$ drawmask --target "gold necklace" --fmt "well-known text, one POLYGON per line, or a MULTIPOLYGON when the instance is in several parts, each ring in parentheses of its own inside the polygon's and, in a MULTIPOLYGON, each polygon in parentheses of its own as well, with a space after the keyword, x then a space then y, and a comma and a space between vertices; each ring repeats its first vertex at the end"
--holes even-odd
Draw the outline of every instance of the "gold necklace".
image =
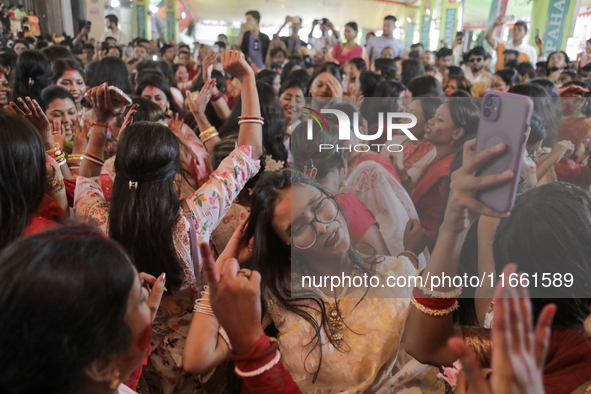
POLYGON ((330 305, 330 307, 327 318, 328 318, 328 323, 330 334, 331 341, 339 347, 342 347, 344 337, 341 331, 344 326, 344 316, 341 312, 339 306, 339 300, 337 299, 334 304, 330 305))

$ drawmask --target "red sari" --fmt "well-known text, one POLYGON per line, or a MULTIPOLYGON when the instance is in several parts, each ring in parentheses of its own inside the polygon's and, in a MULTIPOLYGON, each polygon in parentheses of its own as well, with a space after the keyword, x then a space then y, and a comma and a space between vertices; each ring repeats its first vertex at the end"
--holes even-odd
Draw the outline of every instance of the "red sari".
POLYGON ((580 149, 582 141, 591 136, 591 126, 587 122, 589 118, 576 118, 563 121, 560 126, 558 140, 568 140, 572 142, 575 146, 575 153, 580 149))
POLYGON ((546 362, 543 369, 543 380, 546 393, 553 394, 571 394, 575 389, 591 379, 591 340, 582 327, 577 329, 570 329, 562 330, 556 329, 552 331, 550 346, 546 362))
POLYGON ((387 171, 398 181, 400 181, 399 176, 396 170, 390 161, 381 155, 377 153, 364 154, 358 161, 357 164, 367 161, 374 161, 382 166, 387 171))
POLYGON ((59 219, 61 217, 66 216, 62 209, 53 198, 45 194, 43 200, 36 214, 29 224, 23 236, 25 237, 33 235, 40 232, 54 228, 60 225, 53 220, 59 219))
POLYGON ((411 197, 416 209, 421 225, 427 230, 433 230, 439 225, 442 213, 441 207, 444 195, 448 186, 451 166, 454 160, 454 155, 449 155, 438 160, 433 161, 423 172, 418 179, 415 189, 411 197))
POLYGON ((403 164, 406 170, 410 168, 421 159, 434 148, 434 145, 424 139, 420 139, 416 141, 411 141, 404 146, 403 153, 403 164))
POLYGON ((373 214, 357 196, 353 193, 344 193, 338 195, 336 199, 339 204, 342 208, 347 219, 349 227, 349 231, 352 245, 357 244, 370 227, 378 223, 373 214))

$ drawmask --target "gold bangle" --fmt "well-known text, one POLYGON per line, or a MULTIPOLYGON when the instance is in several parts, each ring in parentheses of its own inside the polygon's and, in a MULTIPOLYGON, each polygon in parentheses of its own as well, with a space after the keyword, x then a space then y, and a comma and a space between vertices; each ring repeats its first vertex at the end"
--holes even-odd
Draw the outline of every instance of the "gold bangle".
POLYGON ((419 265, 419 259, 417 255, 414 252, 405 250, 404 252, 399 253, 398 257, 403 256, 408 258, 416 269, 418 269, 419 265))
POLYGON ((426 295, 434 298, 443 299, 457 298, 462 294, 463 286, 463 285, 459 287, 458 287, 451 291, 447 292, 443 292, 432 290, 430 290, 425 287, 420 287, 419 289, 426 295))
POLYGON ((459 304, 457 300, 455 302, 451 307, 444 309, 438 310, 440 309, 434 309, 426 307, 417 302, 413 295, 411 297, 411 303, 420 311, 428 315, 435 316, 443 316, 447 315, 451 313, 459 308, 459 304))
POLYGON ((209 136, 204 139, 201 139, 202 143, 204 143, 204 144, 208 141, 217 136, 219 136, 219 132, 218 134, 217 132, 209 136))
POLYGON ((49 150, 46 150, 46 153, 49 154, 53 153, 58 150, 60 149, 60 144, 58 143, 55 144, 57 145, 53 146, 55 147, 49 150))
POLYGON ((68 155, 68 160, 82 160, 83 157, 82 154, 72 154, 68 155))
POLYGON ((211 135, 215 134, 217 131, 215 127, 213 126, 210 127, 199 134, 199 138, 203 141, 204 138, 208 138, 211 135))

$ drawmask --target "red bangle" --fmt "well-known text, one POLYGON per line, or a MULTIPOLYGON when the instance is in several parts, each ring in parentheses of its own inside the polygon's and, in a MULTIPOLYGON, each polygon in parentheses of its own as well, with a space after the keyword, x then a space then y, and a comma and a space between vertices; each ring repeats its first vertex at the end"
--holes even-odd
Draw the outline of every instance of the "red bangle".
POLYGON ((443 299, 437 298, 433 298, 426 295, 416 286, 413 290, 413 296, 417 303, 430 309, 442 310, 447 309, 453 306, 457 300, 457 298, 447 298, 443 299))
POLYGON ((95 126, 106 128, 108 129, 109 126, 105 124, 94 123, 92 124, 93 128, 95 126))
POLYGON ((211 102, 215 102, 221 99, 224 96, 220 93, 217 94, 212 96, 210 99, 211 102))

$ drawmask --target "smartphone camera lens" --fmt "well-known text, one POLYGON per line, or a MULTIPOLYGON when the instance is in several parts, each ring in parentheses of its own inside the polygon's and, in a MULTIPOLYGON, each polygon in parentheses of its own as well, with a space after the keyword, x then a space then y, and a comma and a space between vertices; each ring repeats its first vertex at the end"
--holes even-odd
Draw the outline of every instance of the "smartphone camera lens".
POLYGON ((489 97, 485 100, 485 105, 487 106, 491 106, 493 102, 493 99, 489 97))
POLYGON ((483 112, 485 117, 487 118, 490 117, 491 113, 491 110, 489 108, 485 108, 483 112))

